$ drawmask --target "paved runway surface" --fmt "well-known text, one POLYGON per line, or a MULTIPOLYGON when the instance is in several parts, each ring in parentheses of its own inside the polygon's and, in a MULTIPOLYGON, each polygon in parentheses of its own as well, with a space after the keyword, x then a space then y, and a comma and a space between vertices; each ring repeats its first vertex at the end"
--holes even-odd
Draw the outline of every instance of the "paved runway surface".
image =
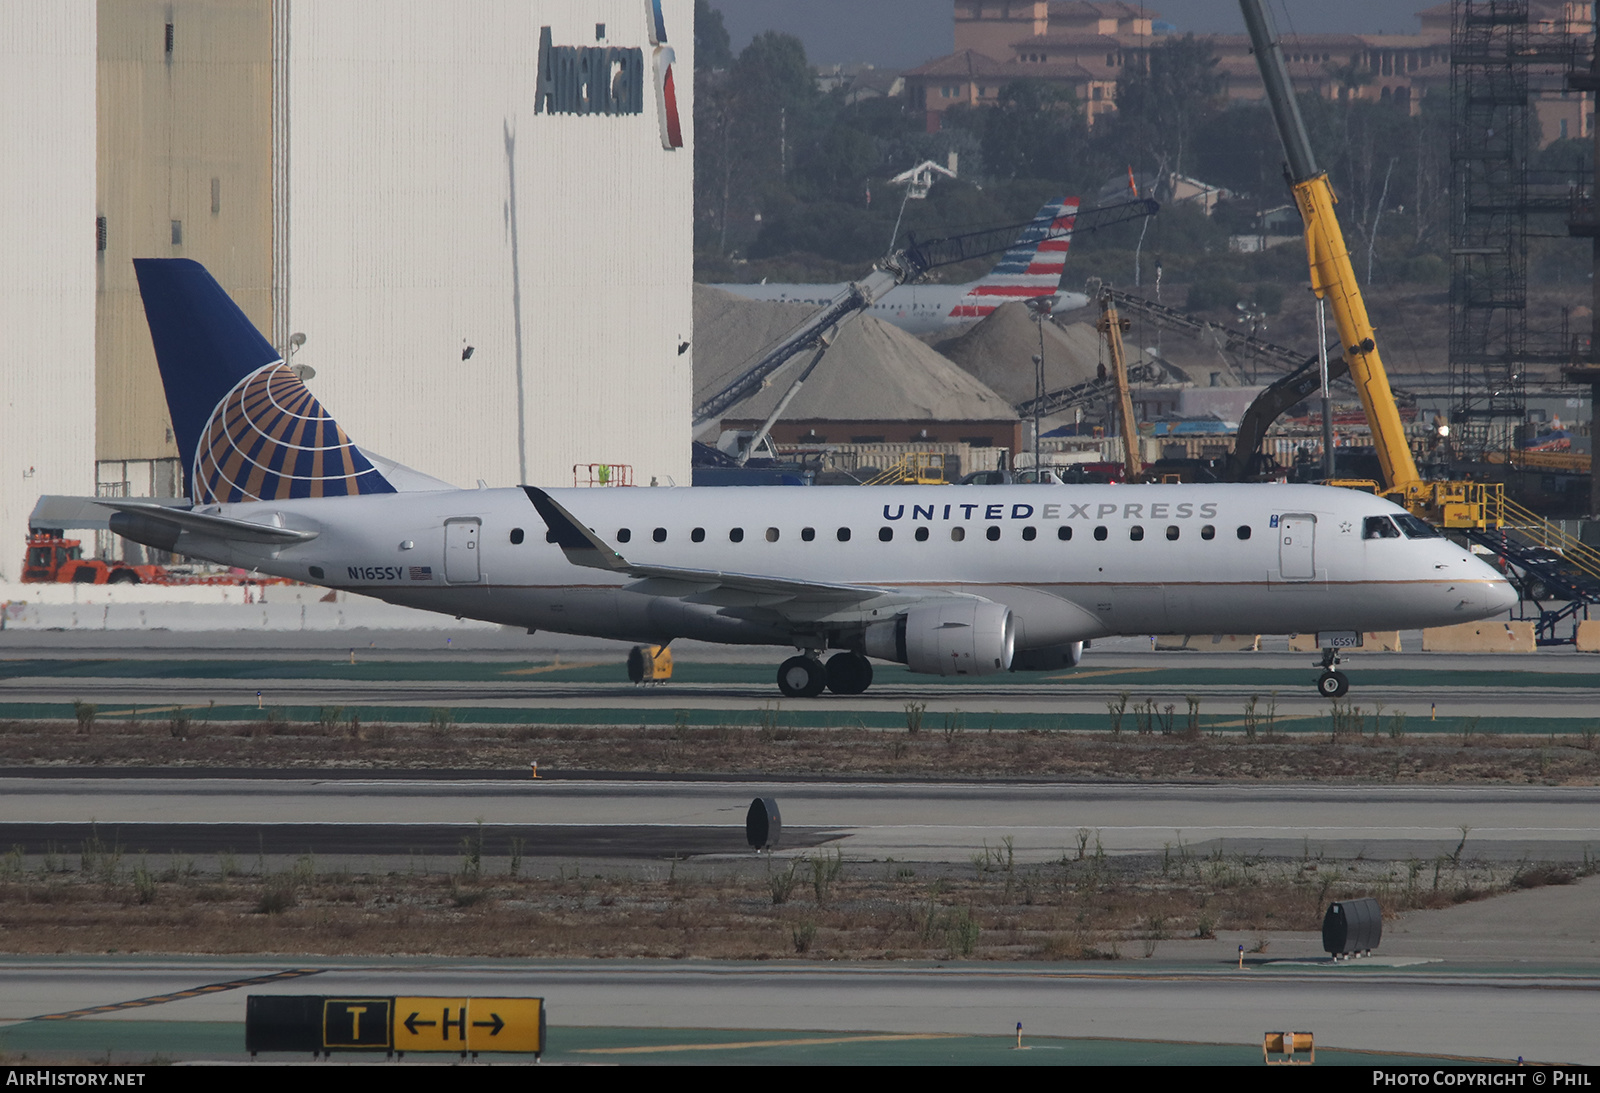
MULTIPOLYGON (((636 689, 624 680, 626 645, 489 631, 455 639, 397 634, 309 634, 217 635, 215 643, 198 649, 193 634, 0 634, 0 714, 61 717, 74 700, 93 701, 106 710, 183 706, 225 719, 252 716, 258 689, 267 703, 309 717, 326 705, 371 711, 396 719, 425 718, 439 706, 491 720, 668 723, 687 712, 694 723, 751 717, 765 707, 780 707, 793 724, 819 724, 854 715, 873 728, 902 722, 907 702, 924 702, 932 715, 961 712, 969 722, 988 717, 998 727, 1105 728, 1107 703, 1123 693, 1184 709, 1187 695, 1200 698, 1206 727, 1238 730, 1243 705, 1251 696, 1276 697, 1279 727, 1292 731, 1325 719, 1330 705, 1314 691, 1314 654, 1284 652, 1284 639, 1264 639, 1264 653, 1151 652, 1143 639, 1102 641, 1075 671, 962 679, 916 676, 897 665, 878 665, 876 683, 867 694, 851 698, 781 699, 771 679, 784 650, 679 643, 675 680, 662 687, 636 689)), ((1463 718, 1480 718, 1483 731, 1574 731, 1591 724, 1600 691, 1600 661, 1567 649, 1527 655, 1351 653, 1343 666, 1353 683, 1349 702, 1406 714, 1408 732, 1455 731, 1463 718)))
MULTIPOLYGON (((1006 1035, 1021 1020, 1032 1035, 1162 1039, 1254 1046, 1267 1028, 1313 1028, 1319 1047, 1600 1063, 1599 880, 1574 885, 1527 891, 1392 922, 1377 959, 1343 967, 1323 965, 1314 935, 1274 935, 1269 956, 1241 973, 1231 965, 1242 936, 1163 944, 1156 958, 1093 966, 590 963, 499 963, 432 960, 0 959, 0 1022, 112 1004, 303 966, 316 975, 122 1011, 108 1022, 46 1022, 0 1027, 0 1052, 42 1029, 76 1027, 91 1044, 94 1026, 154 1022, 193 1031, 238 1028, 249 990, 297 993, 545 994, 557 1044, 564 1026, 659 1030, 657 1043, 705 1029, 1006 1035)), ((522 836, 566 858, 663 853, 741 854, 743 812, 756 794, 779 799, 791 855, 829 839, 851 858, 961 863, 1011 837, 1019 861, 1049 861, 1075 850, 1082 830, 1112 853, 1158 853, 1181 842, 1201 851, 1427 860, 1465 841, 1466 858, 1579 860, 1600 850, 1600 788, 1102 785, 631 779, 573 781, 483 777, 200 777, 148 771, 124 778, 55 772, 48 778, 0 773, 0 845, 40 839, 69 845, 89 820, 120 838, 216 846, 239 834, 245 850, 314 838, 319 859, 372 856, 409 842, 457 848, 481 819, 493 838, 522 836)), ((513 716, 616 718, 670 725, 680 709, 705 717, 748 716, 777 700, 770 673, 782 651, 679 646, 680 680, 668 687, 639 691, 618 682, 624 646, 487 631, 452 640, 422 635, 214 635, 114 634, 0 634, 0 707, 57 711, 75 699, 116 704, 251 705, 258 686, 275 706, 370 705, 396 712, 442 706, 513 716)), ((1223 732, 1248 696, 1276 691, 1285 728, 1326 714, 1308 654, 1152 654, 1127 641, 1102 643, 1073 675, 945 683, 886 668, 867 697, 782 702, 798 724, 847 712, 887 728, 911 701, 1015 729, 1051 716, 1054 727, 1103 728, 1106 701, 1122 692, 1179 704, 1194 693, 1223 732)), ((1443 732, 1469 717, 1498 718, 1515 731, 1573 731, 1596 720, 1600 662, 1565 652, 1516 657, 1365 654, 1346 658, 1356 703, 1404 709, 1414 732, 1436 711, 1443 732)))
POLYGON ((1458 976, 1417 968, 1275 964, 1233 971, 1222 952, 1209 968, 1144 962, 1136 972, 1005 966, 902 967, 640 963, 566 964, 395 960, 323 964, 313 961, 0 960, 0 1022, 81 1009, 296 968, 323 968, 314 976, 214 993, 109 1015, 111 1019, 242 1022, 247 993, 354 995, 541 995, 548 1000, 552 1041, 559 1042, 562 1026, 907 1032, 1006 1035, 1020 1020, 1030 1035, 1163 1039, 1258 1046, 1263 1031, 1288 1027, 1314 1030, 1319 1048, 1600 1063, 1600 979, 1533 975, 1458 976))
MULTIPOLYGON (((86 822, 179 825, 350 825, 352 851, 381 826, 395 845, 405 845, 407 825, 456 826, 456 843, 480 821, 492 825, 537 825, 549 834, 551 853, 583 854, 578 829, 652 829, 667 833, 695 828, 742 832, 745 813, 754 796, 776 797, 786 825, 805 830, 807 840, 837 832, 846 854, 855 859, 966 862, 972 853, 1011 837, 1019 861, 1051 861, 1075 847, 1081 829, 1111 852, 1159 852, 1179 844, 1224 844, 1231 853, 1343 852, 1374 858, 1428 858, 1456 847, 1466 827, 1468 856, 1574 860, 1600 852, 1600 787, 1280 786, 632 781, 339 781, 185 778, 0 779, 0 825, 80 825, 86 822)), ((329 835, 324 853, 338 853, 336 836, 329 835)))
MULTIPOLYGON (((245 852, 274 856, 315 855, 323 859, 456 855, 475 842, 483 854, 496 857, 516 852, 523 857, 662 859, 749 853, 743 827, 677 825, 571 825, 459 824, 157 823, 88 822, 82 823, 0 823, 0 845, 32 857, 65 847, 74 849, 93 841, 130 851, 204 855, 245 852)), ((838 837, 836 832, 791 827, 782 833, 786 848, 813 848, 838 837)))

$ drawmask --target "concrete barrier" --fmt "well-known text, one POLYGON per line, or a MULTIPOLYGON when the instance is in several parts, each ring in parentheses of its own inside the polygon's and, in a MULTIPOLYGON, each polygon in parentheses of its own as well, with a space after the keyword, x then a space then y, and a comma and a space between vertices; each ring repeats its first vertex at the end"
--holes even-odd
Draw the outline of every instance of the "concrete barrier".
POLYGON ((1600 651, 1600 620, 1583 620, 1578 623, 1576 633, 1576 649, 1580 652, 1595 653, 1600 651))
POLYGON ((1216 634, 1212 635, 1157 635, 1154 648, 1159 651, 1183 650, 1205 652, 1258 652, 1259 637, 1254 635, 1216 634))
MULTIPOLYGON (((1385 631, 1383 632, 1362 632, 1362 646, 1341 648, 1340 653, 1379 652, 1401 652, 1400 635, 1398 631, 1385 631)), ((1320 652, 1316 634, 1296 634, 1289 637, 1289 652, 1320 652)))
POLYGON ((1534 653, 1537 649, 1534 623, 1529 621, 1494 622, 1485 621, 1423 630, 1422 649, 1427 652, 1487 652, 1534 653))
POLYGON ((110 586, 0 583, 0 630, 336 631, 350 629, 436 630, 497 629, 495 624, 397 606, 363 596, 304 585, 275 585, 262 588, 231 586, 110 586))

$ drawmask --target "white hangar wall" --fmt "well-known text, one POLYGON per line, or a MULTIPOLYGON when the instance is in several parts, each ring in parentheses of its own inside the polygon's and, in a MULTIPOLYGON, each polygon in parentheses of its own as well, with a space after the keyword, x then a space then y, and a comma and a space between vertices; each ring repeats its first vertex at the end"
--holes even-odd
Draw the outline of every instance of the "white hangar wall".
POLYGON ((310 386, 358 444, 453 483, 571 485, 573 463, 630 464, 639 483, 689 482, 690 355, 678 347, 692 340, 692 0, 662 0, 685 146, 663 149, 648 32, 649 0, 487 0, 446 8, 431 0, 365 0, 337 4, 279 0, 280 41, 287 41, 287 113, 279 127, 279 157, 285 157, 288 200, 280 231, 280 330, 308 335, 295 360, 317 370, 310 386), (538 112, 540 29, 548 26, 554 46, 640 48, 643 60, 642 112, 607 116, 538 112))
POLYGON ((96 0, 59 0, 48 4, 0 4, 0 159, 6 164, 0 182, 0 329, 5 335, 5 357, 0 372, 0 580, 19 580, 28 516, 41 493, 93 494, 95 426, 96 0))

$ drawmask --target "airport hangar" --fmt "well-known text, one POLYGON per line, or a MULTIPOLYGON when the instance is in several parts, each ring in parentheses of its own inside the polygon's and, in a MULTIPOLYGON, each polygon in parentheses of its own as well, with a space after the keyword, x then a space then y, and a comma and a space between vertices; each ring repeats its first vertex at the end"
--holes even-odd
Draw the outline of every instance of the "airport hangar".
POLYGON ((1 323, 8 344, 0 381, 0 581, 17 580, 28 514, 41 493, 159 496, 182 493, 182 478, 131 259, 180 256, 202 262, 286 356, 294 333, 307 335, 290 362, 315 370, 307 385, 359 445, 457 485, 572 484, 574 463, 630 464, 637 482, 689 482, 692 315, 693 2, 659 0, 667 54, 653 38, 651 0, 486 0, 461 13, 426 0, 67 0, 45 5, 0 5, 0 195, 1 323), (676 117, 662 107, 658 67, 672 57, 676 117))

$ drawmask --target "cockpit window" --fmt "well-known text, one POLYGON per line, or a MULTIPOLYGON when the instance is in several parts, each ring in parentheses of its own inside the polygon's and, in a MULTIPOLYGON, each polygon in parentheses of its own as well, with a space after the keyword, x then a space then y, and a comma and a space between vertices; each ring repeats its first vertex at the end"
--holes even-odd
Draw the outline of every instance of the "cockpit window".
POLYGON ((1407 537, 1413 539, 1423 539, 1442 538, 1441 532, 1436 528, 1420 518, 1407 514, 1400 514, 1393 518, 1407 537))
POLYGON ((1372 539, 1400 538, 1400 533, 1388 516, 1371 516, 1364 519, 1362 539, 1372 539))

